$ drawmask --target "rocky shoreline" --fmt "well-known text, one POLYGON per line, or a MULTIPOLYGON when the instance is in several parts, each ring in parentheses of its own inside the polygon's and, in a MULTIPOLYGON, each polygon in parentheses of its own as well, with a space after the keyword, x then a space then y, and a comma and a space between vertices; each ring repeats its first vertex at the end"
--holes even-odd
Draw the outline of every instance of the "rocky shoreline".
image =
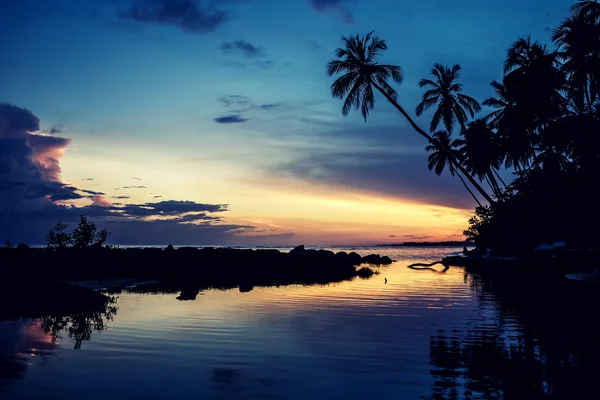
POLYGON ((235 287, 246 288, 275 285, 327 283, 353 279, 357 277, 369 277, 378 272, 373 267, 391 264, 392 259, 374 254, 363 257, 356 253, 335 252, 324 250, 307 249, 299 245, 288 253, 273 249, 196 248, 192 247, 172 248, 121 248, 109 247, 82 249, 38 249, 20 246, 13 249, 0 249, 0 272, 6 285, 18 282, 56 282, 86 280, 125 279, 153 280, 176 286, 183 284, 198 287, 235 287))

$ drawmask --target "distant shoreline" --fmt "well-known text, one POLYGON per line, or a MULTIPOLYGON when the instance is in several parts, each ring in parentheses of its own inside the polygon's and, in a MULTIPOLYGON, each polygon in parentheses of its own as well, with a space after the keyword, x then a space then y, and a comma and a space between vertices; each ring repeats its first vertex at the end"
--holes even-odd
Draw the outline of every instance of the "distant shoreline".
POLYGON ((465 241, 447 241, 445 242, 406 242, 394 244, 377 244, 376 247, 424 247, 445 246, 472 246, 474 245, 465 241))

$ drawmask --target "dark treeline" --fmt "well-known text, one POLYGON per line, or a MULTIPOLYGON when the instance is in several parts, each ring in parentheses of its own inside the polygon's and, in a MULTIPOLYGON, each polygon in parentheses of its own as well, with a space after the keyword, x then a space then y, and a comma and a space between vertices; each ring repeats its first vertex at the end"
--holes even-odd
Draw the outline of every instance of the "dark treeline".
POLYGON ((263 286, 297 284, 324 284, 361 277, 370 277, 376 272, 366 264, 379 266, 390 264, 392 259, 374 254, 363 257, 356 253, 335 252, 324 250, 305 249, 301 244, 288 253, 273 249, 197 248, 193 247, 173 248, 121 248, 103 245, 110 234, 104 230, 98 231, 94 223, 82 216, 79 224, 70 234, 67 230, 67 225, 60 222, 47 234, 47 248, 30 248, 23 243, 15 247, 8 242, 0 251, 0 272, 4 280, 0 283, 0 290, 6 285, 18 285, 33 282, 54 283, 64 281, 115 279, 157 280, 176 287, 180 285, 207 288, 221 288, 238 287, 245 290, 254 286, 263 286))
POLYGON ((478 204, 465 235, 479 247, 497 254, 522 254, 542 243, 563 241, 573 246, 598 247, 600 216, 595 203, 595 186, 600 167, 600 3, 593 1, 580 1, 572 6, 568 16, 552 33, 552 47, 527 37, 518 38, 507 51, 503 78, 490 82, 495 94, 481 103, 462 92, 462 86, 459 82, 461 67, 435 64, 431 79, 422 79, 419 86, 427 89, 416 111, 417 116, 432 108, 434 112, 428 132, 422 129, 397 101, 397 92, 388 82, 402 83, 403 77, 400 66, 378 64, 377 57, 388 48, 386 42, 370 33, 365 36, 343 38, 344 46, 337 50, 337 58, 327 65, 329 75, 341 74, 331 86, 332 96, 345 99, 342 111, 345 116, 353 108, 359 109, 365 119, 374 105, 374 90, 380 91, 408 121, 415 130, 428 141, 429 168, 439 175, 445 170, 459 178, 478 204), (504 170, 512 171, 515 179, 507 183, 502 176, 504 170), (483 104, 489 111, 480 117, 483 104))

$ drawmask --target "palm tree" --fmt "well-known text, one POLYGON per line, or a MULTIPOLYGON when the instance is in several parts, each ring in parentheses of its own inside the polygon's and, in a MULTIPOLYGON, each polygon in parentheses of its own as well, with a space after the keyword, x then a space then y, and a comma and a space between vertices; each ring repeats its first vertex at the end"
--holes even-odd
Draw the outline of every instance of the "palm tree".
POLYGON ((526 112, 524 113, 530 116, 530 128, 534 129, 549 122, 552 118, 562 114, 565 102, 561 92, 565 87, 565 76, 559 69, 558 53, 548 51, 545 45, 543 47, 538 41, 534 42, 528 37, 518 39, 508 50, 504 66, 505 75, 503 82, 511 98, 517 99, 517 106, 526 112))
POLYGON ((485 179, 498 199, 502 197, 502 191, 495 178, 494 172, 499 166, 499 152, 497 139, 493 131, 487 125, 484 119, 480 119, 471 122, 467 128, 461 132, 462 139, 456 140, 455 145, 460 148, 463 161, 469 171, 483 181, 485 179))
POLYGON ((419 88, 428 87, 429 89, 423 94, 421 103, 417 106, 416 111, 417 116, 422 115, 424 111, 436 105, 438 106, 431 122, 430 131, 434 132, 442 121, 447 131, 451 133, 456 121, 463 130, 466 128, 466 122, 468 118, 467 113, 473 118, 476 112, 481 111, 481 106, 476 100, 471 97, 461 93, 462 89, 462 85, 456 82, 458 78, 461 69, 460 65, 456 64, 451 69, 436 62, 431 73, 436 78, 435 81, 427 79, 422 79, 419 84, 419 88))
POLYGON ((597 19, 600 18, 600 3, 596 0, 585 0, 583 1, 579 1, 570 7, 572 17, 573 16, 584 16, 597 19))
POLYGON ((531 139, 530 128, 532 124, 527 113, 520 105, 519 99, 514 97, 514 91, 509 90, 504 83, 500 83, 496 81, 492 81, 490 85, 494 88, 497 96, 486 99, 482 104, 497 109, 483 118, 488 124, 489 128, 497 130, 499 146, 499 159, 503 159, 506 168, 513 167, 517 170, 529 165, 529 160, 533 157, 534 151, 531 139))
POLYGON ((558 27, 554 29, 552 39, 559 47, 561 57, 564 61, 562 69, 569 78, 570 94, 577 108, 591 107, 595 100, 600 89, 600 25, 597 18, 591 18, 582 12, 570 16, 558 27))
POLYGON ((466 189, 471 195, 479 206, 482 206, 478 199, 470 189, 462 177, 459 171, 457 171, 454 165, 455 160, 461 160, 461 153, 456 149, 458 146, 456 141, 452 141, 449 133, 445 131, 438 131, 433 134, 433 143, 426 146, 425 150, 431 152, 428 158, 428 170, 434 170, 438 176, 447 168, 452 177, 453 176, 457 175, 466 189))
MULTIPOLYGON (((387 43, 371 32, 362 38, 357 35, 353 37, 341 37, 345 47, 336 49, 336 59, 331 61, 327 64, 327 72, 330 77, 342 73, 331 86, 331 92, 333 97, 345 99, 341 114, 347 115, 352 108, 360 109, 365 122, 369 111, 373 109, 375 101, 373 88, 377 89, 407 120, 412 127, 429 142, 433 144, 433 138, 416 124, 406 111, 397 102, 397 92, 387 83, 390 79, 397 83, 402 83, 402 71, 399 66, 378 64, 377 57, 387 49, 387 43)), ((493 200, 459 162, 456 166, 491 205, 493 200)))

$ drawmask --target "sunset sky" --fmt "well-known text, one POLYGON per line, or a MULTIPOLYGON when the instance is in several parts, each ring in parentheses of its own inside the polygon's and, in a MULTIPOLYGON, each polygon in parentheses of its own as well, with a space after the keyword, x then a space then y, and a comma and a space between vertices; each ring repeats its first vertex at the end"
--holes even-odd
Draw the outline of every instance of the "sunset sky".
MULTIPOLYGON (((488 82, 501 78, 505 50, 518 36, 528 35, 545 42, 573 1, 509 0, 490 2, 474 1, 259 0, 0 0, 0 104, 0 150, 0 241, 43 243, 45 233, 59 218, 72 224, 83 214, 112 231, 111 244, 297 244, 350 245, 425 240, 460 240, 475 203, 459 181, 445 173, 440 178, 427 169, 425 142, 381 96, 366 124, 357 111, 344 119, 339 100, 331 98, 325 67, 342 36, 375 30, 390 46, 382 61, 404 67, 405 81, 398 88, 400 103, 413 114, 422 93, 417 82, 428 75, 434 63, 461 64, 464 92, 481 101, 493 94, 488 82)), ((421 126, 428 127, 431 113, 418 119, 421 126)))

